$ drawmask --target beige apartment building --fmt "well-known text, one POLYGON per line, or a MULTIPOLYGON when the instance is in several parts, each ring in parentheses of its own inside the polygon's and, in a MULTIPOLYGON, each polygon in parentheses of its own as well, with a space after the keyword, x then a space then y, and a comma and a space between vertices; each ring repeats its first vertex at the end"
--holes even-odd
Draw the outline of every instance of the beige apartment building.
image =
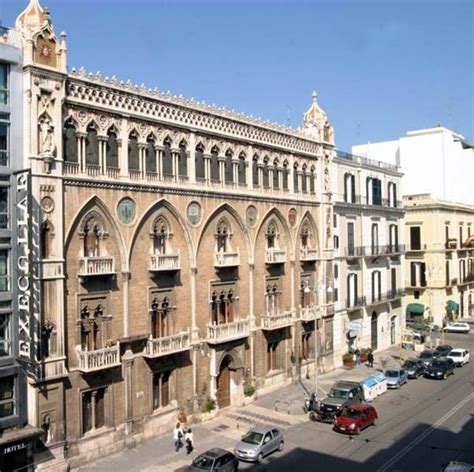
POLYGON ((405 322, 402 300, 404 293, 404 275, 403 212, 400 192, 402 173, 397 166, 338 151, 333 161, 334 185, 334 298, 336 308, 335 325, 335 349, 340 363, 343 355, 350 350, 369 348, 375 351, 384 349, 399 342, 401 331, 405 322))
POLYGON ((49 13, 33 0, 17 20, 16 29, 22 40, 24 97, 24 166, 32 170, 32 203, 36 212, 35 246, 42 249, 34 263, 42 267, 37 287, 35 335, 41 339, 36 377, 29 378, 29 423, 44 429, 44 468, 55 459, 57 468, 81 465, 170 429, 177 419, 196 420, 214 400, 218 409, 242 404, 248 386, 261 393, 292 381, 315 368, 315 358, 323 371, 334 367, 334 306, 331 295, 332 283, 333 203, 331 197, 331 168, 334 152, 333 130, 315 95, 301 129, 291 129, 173 95, 67 67, 66 35, 56 36, 49 13))
POLYGON ((450 320, 463 318, 474 313, 474 206, 432 199, 430 194, 407 195, 403 199, 405 214, 406 265, 405 272, 407 294, 406 299, 406 311, 407 319, 427 319, 440 326, 450 320))

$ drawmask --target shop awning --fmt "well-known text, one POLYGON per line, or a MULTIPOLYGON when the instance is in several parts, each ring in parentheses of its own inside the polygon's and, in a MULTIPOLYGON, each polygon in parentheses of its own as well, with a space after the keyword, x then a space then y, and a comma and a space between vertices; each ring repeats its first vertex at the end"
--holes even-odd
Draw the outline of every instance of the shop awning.
POLYGON ((411 303, 407 305, 407 312, 408 312, 412 314, 423 315, 425 310, 424 304, 418 303, 411 303))
POLYGON ((458 313, 459 311, 459 304, 452 300, 448 300, 446 304, 446 307, 447 311, 458 313))

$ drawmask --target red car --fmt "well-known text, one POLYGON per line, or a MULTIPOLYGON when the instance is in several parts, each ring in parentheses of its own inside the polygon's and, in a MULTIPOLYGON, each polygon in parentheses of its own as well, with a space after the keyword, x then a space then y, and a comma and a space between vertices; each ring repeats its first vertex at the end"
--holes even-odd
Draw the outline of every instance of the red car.
POLYGON ((378 418, 375 408, 371 405, 363 403, 353 404, 344 408, 339 416, 337 416, 334 422, 334 429, 340 432, 350 434, 359 434, 361 430, 368 426, 375 425, 378 418))

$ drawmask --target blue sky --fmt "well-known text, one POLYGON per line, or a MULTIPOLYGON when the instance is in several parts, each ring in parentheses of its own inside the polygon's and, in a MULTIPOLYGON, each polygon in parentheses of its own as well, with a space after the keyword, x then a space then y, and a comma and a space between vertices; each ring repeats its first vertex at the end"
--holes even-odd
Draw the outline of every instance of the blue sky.
MULTIPOLYGON (((438 122, 459 132, 473 143, 474 136, 474 2, 470 0, 417 0, 247 1, 81 0, 39 0, 50 8, 56 32, 64 30, 68 33, 69 67, 85 66, 87 70, 127 80, 216 104, 295 127, 301 125, 302 113, 309 107, 313 88, 317 90, 320 102, 335 128, 336 144, 340 149, 349 150, 352 144, 395 139, 409 130, 430 127, 438 122)), ((28 0, 0 0, 0 17, 4 25, 11 25, 28 0)))

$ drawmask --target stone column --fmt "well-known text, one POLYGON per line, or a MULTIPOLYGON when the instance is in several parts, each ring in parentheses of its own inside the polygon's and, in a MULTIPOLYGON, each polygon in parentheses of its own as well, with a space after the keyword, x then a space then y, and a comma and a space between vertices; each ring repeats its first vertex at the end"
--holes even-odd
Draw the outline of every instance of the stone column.
POLYGON ((284 168, 282 167, 278 167, 277 170, 278 174, 278 178, 279 186, 280 191, 283 191, 283 174, 284 168))
POLYGON ((288 181, 288 186, 289 192, 293 194, 295 193, 294 182, 294 174, 295 170, 294 166, 295 158, 292 154, 289 157, 289 163, 288 168, 289 166, 288 181))
POLYGON ((204 164, 204 178, 206 183, 209 184, 209 183, 211 179, 211 169, 210 171, 211 163, 211 155, 209 154, 203 154, 204 164))
POLYGON ((124 118, 121 123, 121 131, 119 136, 121 145, 119 149, 119 161, 120 175, 128 179, 129 177, 128 154, 128 135, 127 131, 128 127, 128 121, 124 118))
POLYGON ((107 137, 105 136, 99 136, 97 137, 98 141, 99 160, 99 164, 101 169, 101 174, 104 175, 106 174, 106 151, 107 137))
POLYGON ((257 167, 258 177, 258 188, 261 190, 263 187, 263 165, 262 163, 258 163, 257 167))
POLYGON ((246 170, 245 168, 246 176, 246 181, 247 187, 252 188, 253 186, 253 175, 252 170, 253 166, 252 165, 253 159, 252 154, 253 156, 253 150, 252 146, 248 146, 248 152, 246 158, 246 170))
POLYGON ((291 288, 290 286, 291 292, 291 311, 294 312, 295 310, 295 261, 293 257, 291 261, 290 259, 290 280, 291 288))
POLYGON ((123 368, 123 372, 125 393, 125 406, 126 428, 126 434, 133 434, 133 385, 132 378, 133 380, 132 372, 134 361, 134 357, 130 346, 127 346, 126 352, 122 357, 123 368))
POLYGON ((131 273, 128 271, 122 271, 123 283, 123 327, 124 332, 123 334, 125 338, 129 336, 129 303, 128 304, 129 298, 129 281, 131 273))
POLYGON ((86 170, 86 164, 85 141, 87 134, 85 133, 78 132, 76 133, 78 148, 78 156, 79 168, 79 172, 84 173, 86 170))
POLYGON ((157 163, 156 168, 157 168, 158 180, 162 180, 163 178, 163 149, 160 145, 155 146, 155 147, 157 163))
POLYGON ((223 186, 225 186, 225 156, 220 156, 218 157, 219 173, 220 185, 223 186))
POLYGON ((178 157, 179 151, 178 151, 175 149, 174 148, 171 152, 172 158, 172 172, 174 181, 177 182, 178 180, 178 157))
POLYGON ((274 190, 273 179, 273 173, 277 171, 273 165, 268 165, 268 171, 269 185, 270 189, 274 190))
POLYGON ((239 161, 237 157, 237 159, 233 158, 232 161, 233 179, 233 183, 234 187, 239 187, 239 161))
POLYGON ((197 316, 196 293, 196 289, 197 267, 193 266, 191 269, 191 317, 192 315, 191 323, 192 339, 196 340, 199 336, 197 321, 197 316))
POLYGON ((195 146, 196 148, 195 139, 195 134, 191 132, 189 139, 189 157, 187 169, 188 169, 188 181, 193 184, 197 183, 196 182, 196 177, 195 146))

